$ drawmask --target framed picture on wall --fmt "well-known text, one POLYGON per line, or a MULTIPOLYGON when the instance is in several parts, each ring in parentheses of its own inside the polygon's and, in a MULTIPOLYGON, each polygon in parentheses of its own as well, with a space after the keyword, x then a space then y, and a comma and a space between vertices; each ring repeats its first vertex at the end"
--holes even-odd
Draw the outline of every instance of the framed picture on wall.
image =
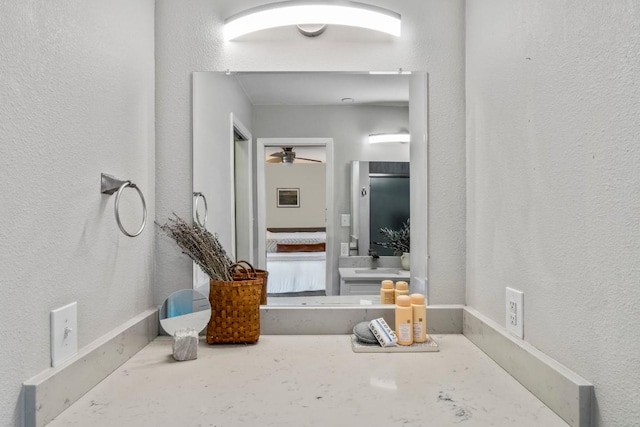
POLYGON ((299 195, 300 191, 299 188, 277 188, 277 208, 300 208, 300 203, 299 195))

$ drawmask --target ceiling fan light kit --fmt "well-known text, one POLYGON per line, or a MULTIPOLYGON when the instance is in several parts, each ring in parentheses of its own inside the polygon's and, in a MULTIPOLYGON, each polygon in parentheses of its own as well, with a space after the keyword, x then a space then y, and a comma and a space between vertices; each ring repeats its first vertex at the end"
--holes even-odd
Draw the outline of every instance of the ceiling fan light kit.
POLYGON ((281 163, 284 165, 289 166, 293 164, 296 159, 312 162, 318 163, 322 163, 321 160, 299 157, 297 157, 293 147, 289 146, 283 146, 281 152, 271 154, 270 156, 276 158, 280 158, 280 161, 272 161, 276 159, 273 159, 266 162, 271 163, 281 163))
MULTIPOLYGON (((225 40, 231 40, 247 34, 262 30, 284 26, 316 24, 322 26, 327 24, 357 27, 378 31, 398 37, 401 33, 401 15, 388 9, 357 2, 336 0, 328 1, 291 0, 268 4, 248 9, 225 19, 224 34, 225 40)), ((320 30, 315 30, 306 35, 313 37, 319 35, 324 31, 324 27, 320 30)))

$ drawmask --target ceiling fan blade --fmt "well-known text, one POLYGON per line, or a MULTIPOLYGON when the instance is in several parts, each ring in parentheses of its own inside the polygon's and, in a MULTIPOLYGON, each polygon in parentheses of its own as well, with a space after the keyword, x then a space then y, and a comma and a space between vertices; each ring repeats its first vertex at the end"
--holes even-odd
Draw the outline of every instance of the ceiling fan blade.
POLYGON ((283 159, 275 157, 277 158, 268 159, 267 158, 266 163, 282 163, 282 160, 283 159))
POLYGON ((280 158, 284 157, 285 154, 282 152, 276 152, 278 153, 274 153, 269 156, 275 157, 279 157, 280 158))
POLYGON ((297 157, 296 155, 296 159, 309 161, 313 162, 317 162, 322 163, 322 161, 321 160, 305 158, 301 157, 297 157))

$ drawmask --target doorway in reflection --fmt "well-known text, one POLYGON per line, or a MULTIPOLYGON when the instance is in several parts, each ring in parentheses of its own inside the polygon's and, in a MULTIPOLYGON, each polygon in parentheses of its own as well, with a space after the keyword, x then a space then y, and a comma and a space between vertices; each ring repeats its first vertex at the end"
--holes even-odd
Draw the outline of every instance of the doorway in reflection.
POLYGON ((397 255, 393 250, 379 244, 388 242, 387 237, 379 232, 382 227, 398 231, 409 218, 410 214, 410 207, 409 164, 405 162, 370 162, 370 172, 369 176, 370 188, 370 211, 369 215, 370 221, 369 227, 370 243, 370 250, 381 256, 390 256, 397 255))
POLYGON ((351 165, 351 189, 353 222, 352 239, 353 244, 357 246, 357 255, 366 256, 372 253, 381 256, 392 256, 397 255, 393 250, 383 246, 387 241, 387 237, 379 231, 383 227, 392 230, 400 230, 410 217, 410 163, 402 161, 353 161, 351 165))
MULTIPOLYGON (((262 228, 258 231, 265 242, 265 268, 269 273, 267 293, 269 298, 290 297, 326 296, 327 257, 326 236, 328 232, 326 221, 327 203, 327 162, 326 147, 322 145, 308 145, 309 140, 293 138, 278 140, 296 145, 273 144, 279 139, 259 139, 265 141, 264 177, 258 176, 259 193, 264 194, 264 203, 258 203, 259 208, 264 208, 266 230, 262 228)), ((262 217, 263 213, 259 211, 258 216, 262 217)))

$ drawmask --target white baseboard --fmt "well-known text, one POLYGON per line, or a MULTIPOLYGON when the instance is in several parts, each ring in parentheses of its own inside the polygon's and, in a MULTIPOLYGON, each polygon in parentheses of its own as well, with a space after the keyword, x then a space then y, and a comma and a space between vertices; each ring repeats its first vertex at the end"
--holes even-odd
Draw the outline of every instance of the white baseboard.
POLYGON ((24 413, 25 427, 42 427, 53 419, 144 347, 158 335, 158 309, 149 309, 80 350, 77 356, 54 368, 50 368, 30 379, 23 384, 24 396, 24 413))
POLYGON ((507 334, 506 329, 502 327, 476 310, 466 306, 463 311, 463 334, 546 405, 570 425, 574 427, 589 427, 591 422, 591 407, 594 390, 593 385, 578 375, 526 342, 507 334))

